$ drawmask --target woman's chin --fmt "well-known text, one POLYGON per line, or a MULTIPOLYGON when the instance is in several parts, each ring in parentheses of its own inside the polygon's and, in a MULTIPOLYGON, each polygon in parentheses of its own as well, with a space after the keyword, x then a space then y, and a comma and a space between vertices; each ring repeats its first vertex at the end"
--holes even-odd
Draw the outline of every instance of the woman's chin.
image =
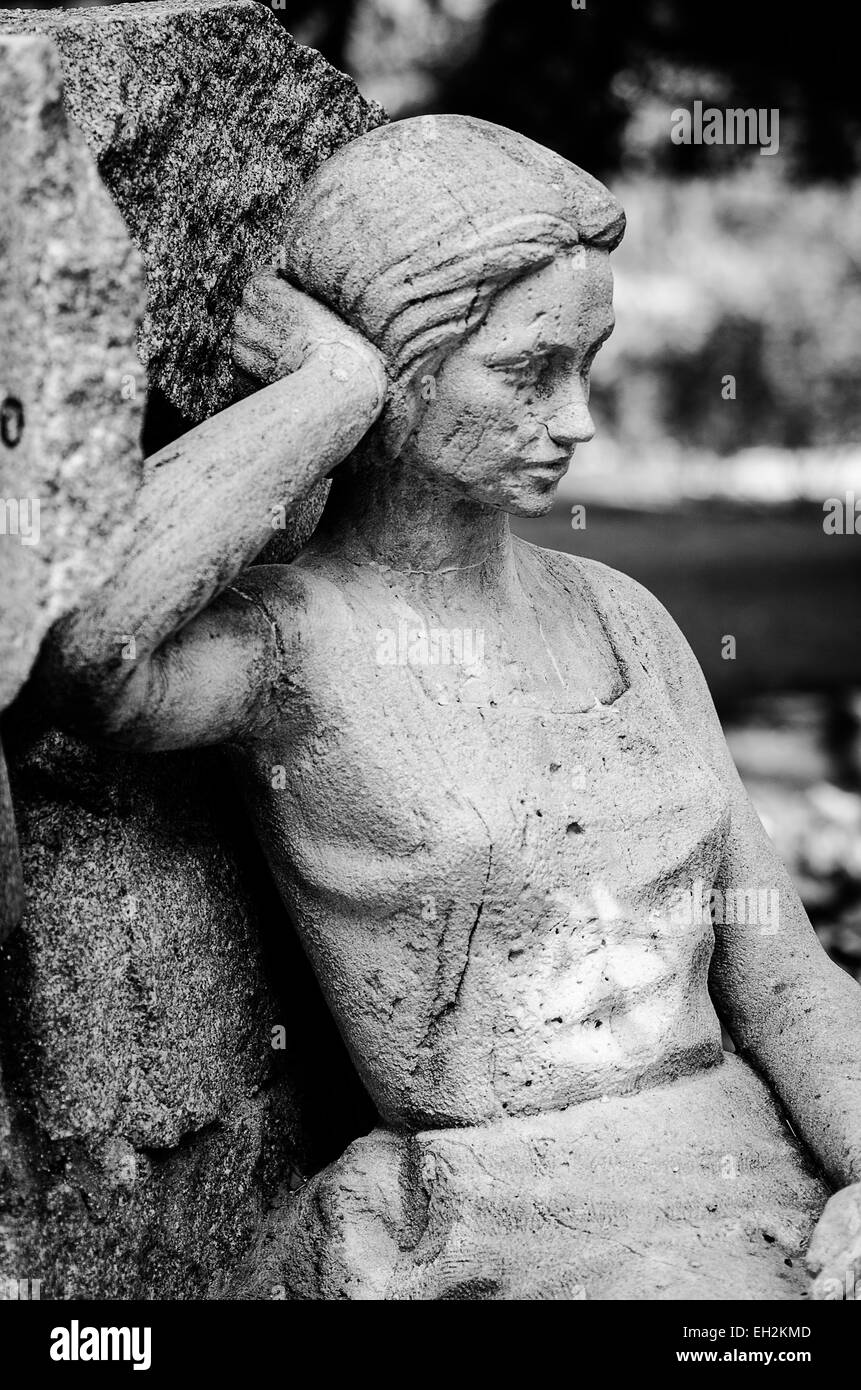
POLYGON ((558 484, 554 484, 546 489, 526 492, 525 490, 505 503, 503 508, 510 514, 526 518, 539 517, 545 515, 552 510, 556 499, 556 492, 558 484))
POLYGON ((463 489, 473 500, 510 514, 527 518, 545 515, 553 508, 559 484, 567 469, 546 470, 537 468, 530 472, 513 472, 506 478, 497 478, 490 487, 486 484, 467 486, 463 489))

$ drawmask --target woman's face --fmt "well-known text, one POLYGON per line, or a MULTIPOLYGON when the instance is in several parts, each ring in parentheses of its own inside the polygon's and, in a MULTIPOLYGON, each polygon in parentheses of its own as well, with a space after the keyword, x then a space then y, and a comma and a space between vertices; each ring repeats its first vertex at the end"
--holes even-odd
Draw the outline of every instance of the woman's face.
POLYGON ((447 358, 434 377, 421 377, 418 386, 427 404, 419 425, 400 454, 404 462, 442 479, 475 500, 525 517, 549 511, 559 482, 567 470, 577 443, 590 439, 595 431, 588 409, 590 367, 599 348, 613 330, 612 279, 608 253, 592 247, 578 247, 558 255, 550 264, 514 283, 496 297, 483 323, 447 358))

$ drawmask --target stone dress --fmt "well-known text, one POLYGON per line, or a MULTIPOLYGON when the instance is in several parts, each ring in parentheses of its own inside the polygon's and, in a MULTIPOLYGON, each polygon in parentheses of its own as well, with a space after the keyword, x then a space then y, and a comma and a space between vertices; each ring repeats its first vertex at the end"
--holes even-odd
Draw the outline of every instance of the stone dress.
MULTIPOLYGON (((454 1003, 440 1014, 441 1078, 486 1046, 492 1057, 494 1095, 502 1101, 497 1119, 426 1127, 394 1122, 354 1141, 339 1160, 311 1179, 274 1214, 253 1282, 258 1297, 277 1286, 299 1299, 800 1299, 809 1293, 801 1252, 830 1192, 814 1162, 798 1142, 768 1087, 743 1057, 725 1052, 706 981, 715 938, 711 921, 671 922, 668 904, 681 884, 716 881, 728 817, 727 794, 692 741, 679 757, 679 726, 664 687, 616 604, 611 570, 547 553, 547 566, 565 588, 575 572, 616 654, 622 679, 615 699, 590 708, 482 709, 483 760, 468 768, 459 756, 452 777, 471 778, 471 794, 494 839, 493 865, 454 1003), (514 736, 548 772, 534 794, 544 826, 560 823, 559 854, 532 875, 515 827, 499 817, 499 804, 477 800, 514 736), (582 825, 571 818, 572 755, 583 800, 582 825), (565 997, 578 999, 576 1026, 562 1027, 565 997), (557 1078, 577 1077, 574 1104, 557 1078), (525 1075, 536 1113, 522 1102, 525 1075), (467 1022, 458 1026, 459 1004, 466 1004, 467 1022)), ((450 707, 441 713, 451 729, 476 711, 450 707)), ((368 1061, 346 1037, 360 1071, 368 1076, 368 1061)))

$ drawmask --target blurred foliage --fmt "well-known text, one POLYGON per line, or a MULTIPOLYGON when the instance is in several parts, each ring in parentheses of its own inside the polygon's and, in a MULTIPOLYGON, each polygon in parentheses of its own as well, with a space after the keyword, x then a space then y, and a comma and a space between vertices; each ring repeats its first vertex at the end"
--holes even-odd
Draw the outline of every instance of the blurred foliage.
POLYGON ((770 168, 756 165, 733 175, 680 182, 658 177, 613 182, 628 215, 628 236, 615 254, 617 331, 600 355, 594 373, 596 413, 623 448, 650 449, 669 436, 681 445, 728 454, 757 443, 796 448, 837 444, 861 438, 861 180, 844 187, 820 185, 801 190, 781 180, 770 168), (735 376, 735 400, 722 397, 724 376, 735 376))
MULTIPOLYGON (((745 147, 675 146, 669 141, 670 111, 698 100, 724 106, 779 109, 782 159, 800 179, 843 178, 861 170, 861 96, 855 47, 846 34, 846 6, 827 0, 796 14, 779 0, 725 0, 713 5, 691 4, 691 0, 471 0, 287 0, 284 8, 259 0, 283 26, 355 76, 366 93, 383 98, 394 117, 417 111, 460 111, 513 127, 602 176, 640 163, 675 174, 702 172, 758 157, 745 147)), ((24 0, 23 8, 51 8, 52 0, 24 0)), ((67 0, 66 9, 91 0, 67 0)))
POLYGON ((861 982, 861 705, 861 695, 827 702, 810 696, 784 695, 747 702, 728 719, 726 730, 731 751, 756 808, 781 860, 787 865, 818 935, 831 956, 861 982))
POLYGON ((724 106, 780 109, 781 147, 798 178, 843 178, 861 169, 861 95, 854 44, 846 40, 846 6, 827 0, 798 15, 778 0, 725 0, 713 5, 691 4, 690 0, 589 0, 578 10, 567 0, 350 0, 291 0, 280 20, 358 78, 364 90, 378 96, 373 79, 382 74, 392 115, 421 111, 460 111, 514 127, 601 176, 638 162, 684 175, 756 158, 748 148, 675 146, 669 141, 670 111, 698 99, 724 106), (393 78, 401 73, 400 96, 393 78))

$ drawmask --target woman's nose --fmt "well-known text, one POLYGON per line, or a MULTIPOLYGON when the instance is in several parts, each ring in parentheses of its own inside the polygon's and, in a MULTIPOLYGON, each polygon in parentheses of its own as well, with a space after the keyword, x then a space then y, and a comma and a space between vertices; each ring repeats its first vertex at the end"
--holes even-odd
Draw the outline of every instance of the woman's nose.
POLYGON ((567 400, 564 406, 557 410, 546 424, 549 435, 553 441, 563 447, 569 447, 580 442, 587 442, 595 435, 595 427, 588 406, 585 394, 581 394, 576 398, 567 400))

